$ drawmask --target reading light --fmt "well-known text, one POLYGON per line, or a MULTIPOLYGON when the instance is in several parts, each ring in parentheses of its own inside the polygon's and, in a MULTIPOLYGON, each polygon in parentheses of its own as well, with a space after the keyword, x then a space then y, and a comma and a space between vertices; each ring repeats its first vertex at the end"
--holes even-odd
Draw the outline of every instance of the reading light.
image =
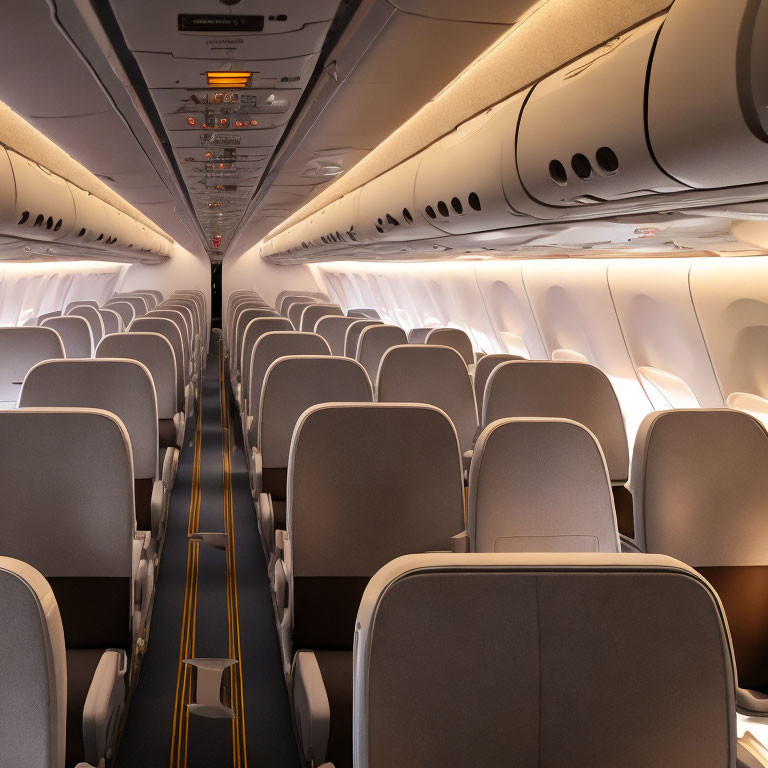
POLYGON ((195 118, 190 116, 187 119, 188 126, 189 125, 194 127, 196 124, 196 120, 195 118))
POLYGON ((234 72, 221 71, 217 72, 206 72, 209 87, 220 88, 244 88, 250 86, 252 76, 252 72, 234 72))

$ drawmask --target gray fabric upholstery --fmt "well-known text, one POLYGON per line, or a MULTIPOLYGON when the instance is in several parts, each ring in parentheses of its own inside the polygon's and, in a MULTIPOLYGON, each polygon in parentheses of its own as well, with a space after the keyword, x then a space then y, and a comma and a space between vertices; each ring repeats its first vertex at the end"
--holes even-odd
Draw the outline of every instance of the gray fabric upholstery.
POLYGON ((359 339, 362 332, 365 328, 375 325, 382 325, 381 321, 371 320, 358 320, 348 326, 345 334, 344 347, 344 356, 356 359, 359 339))
POLYGON ((100 308, 99 310, 104 326, 104 330, 105 334, 116 333, 122 332, 124 328, 123 320, 119 313, 112 309, 100 308))
POLYGON ((462 451, 471 450, 477 427, 477 418, 474 394, 467 367, 460 355, 452 347, 403 344, 392 348, 385 353, 381 362, 376 390, 379 402, 398 402, 427 403, 442 409, 453 422, 458 434, 462 451))
POLYGON ((331 315, 321 317, 315 325, 314 331, 323 337, 328 342, 332 355, 344 355, 345 352, 344 345, 347 328, 353 323, 357 321, 357 318, 331 315))
POLYGON ((104 324, 100 310, 96 307, 81 304, 73 307, 67 311, 67 315, 80 317, 86 320, 90 326, 93 346, 94 350, 105 334, 104 324))
POLYGON ((405 331, 400 326, 379 324, 363 328, 358 340, 356 358, 364 367, 372 381, 376 381, 381 361, 386 352, 393 347, 408 343, 405 331))
POLYGON ((422 344, 426 343, 426 336, 435 328, 431 327, 419 327, 417 328, 412 328, 408 333, 407 339, 409 344, 422 344))
POLYGON ((323 355, 282 357, 271 364, 265 375, 261 396, 259 412, 258 445, 262 455, 262 463, 265 468, 287 467, 292 435, 298 419, 307 408, 320 403, 333 402, 373 402, 372 385, 363 367, 357 362, 346 358, 323 355))
POLYGON ((291 321, 296 330, 301 330, 301 317, 305 308, 311 304, 316 303, 311 299, 306 299, 294 301, 287 305, 287 309, 286 310, 288 319, 291 321))
POLYGON ((587 427, 597 438, 605 456, 612 483, 624 483, 628 479, 629 459, 627 440, 618 399, 608 378, 601 370, 587 363, 566 361, 540 361, 520 360, 504 363, 495 367, 486 384, 481 424, 486 425, 500 418, 525 416, 554 417, 571 419, 587 427))
POLYGON ((280 314, 287 317, 287 310, 291 304, 298 301, 305 302, 311 301, 311 299, 308 295, 299 293, 288 292, 283 295, 279 294, 275 302, 275 307, 280 314))
POLYGON ((110 307, 113 305, 113 301, 127 303, 133 308, 134 313, 134 317, 142 316, 147 313, 148 310, 146 301, 142 297, 131 294, 129 295, 122 295, 115 299, 110 299, 105 306, 110 307))
POLYGON ((444 328, 434 328, 429 331, 425 339, 425 343, 433 345, 439 345, 451 347, 457 351, 462 357, 468 366, 475 364, 473 344, 466 332, 459 329, 446 327, 444 328))
POLYGON ((368 584, 358 613, 354 665, 354 739, 356 768, 442 768, 446 766, 611 768, 625 764, 640 768, 721 768, 736 766, 736 723, 733 692, 733 661, 721 604, 711 587, 686 565, 671 559, 641 555, 441 555, 403 557, 385 566, 368 584))
POLYGON ((299 355, 330 355, 330 351, 324 339, 316 334, 291 331, 273 331, 264 334, 259 338, 254 346, 251 357, 248 392, 247 396, 248 416, 252 418, 248 439, 249 445, 256 445, 262 387, 267 371, 274 361, 281 357, 299 355))
POLYGON ((264 334, 277 331, 291 331, 292 327, 288 319, 281 317, 262 317, 250 321, 245 328, 239 357, 240 361, 240 403, 243 410, 247 410, 247 399, 250 381, 251 360, 256 343, 264 334))
POLYGON ((525 360, 521 356, 503 353, 483 355, 476 364, 473 379, 473 383, 477 405, 478 415, 482 417, 483 407, 483 400, 485 388, 488 379, 495 368, 502 363, 517 360, 525 360))
MULTIPOLYGON (((371 577, 383 564, 404 553, 451 549, 451 538, 463 530, 464 511, 461 463, 455 430, 443 413, 430 406, 407 404, 362 404, 336 403, 313 406, 304 412, 296 425, 288 472, 288 528, 292 548, 294 577, 371 577)), ((349 626, 350 649, 354 626, 349 626)))
POLYGON ((137 315, 131 303, 125 301, 121 300, 111 300, 104 305, 103 305, 102 309, 109 309, 118 313, 122 320, 124 328, 128 328, 130 324, 137 315))
POLYGON ((158 419, 172 419, 181 410, 182 404, 178 400, 176 363, 173 349, 167 338, 157 333, 134 332, 108 335, 100 343, 95 353, 95 358, 125 358, 141 362, 150 373, 156 394, 158 419))
POLYGON ((317 321, 326 316, 343 316, 343 312, 340 306, 336 304, 313 304, 305 307, 301 315, 300 322, 300 330, 314 332, 317 321))
POLYGON ((0 404, 4 407, 15 407, 17 403, 23 381, 28 371, 41 360, 65 358, 64 347, 60 337, 55 330, 45 327, 9 327, 0 329, 0 404))
POLYGON ((533 418, 500 419, 487 426, 479 436, 473 455, 469 479, 468 526, 471 552, 620 552, 619 541, 610 480, 601 449, 594 437, 585 427, 570 420, 533 418))
POLYGON ((353 308, 355 309, 348 309, 347 316, 351 318, 362 319, 369 319, 380 320, 381 318, 379 313, 376 309, 370 308, 353 308))
POLYGON ((261 300, 254 297, 237 297, 231 304, 226 321, 226 329, 225 344, 227 349, 233 349, 236 324, 239 313, 245 309, 251 308, 266 311, 272 309, 266 306, 261 300))
POLYGON ((153 293, 146 291, 135 291, 133 294, 145 300, 148 312, 149 311, 155 308, 159 302, 157 298, 153 293))
MULTIPOLYGON (((184 376, 184 382, 189 383, 191 375, 191 352, 190 340, 187 334, 187 323, 185 318, 178 310, 170 309, 155 309, 144 317, 138 318, 126 330, 155 330, 145 321, 161 319, 174 323, 179 333, 179 342, 181 346, 181 356, 177 355, 177 367, 181 359, 181 369, 184 376)), ((174 353, 178 353, 175 339, 169 339, 174 347, 174 353)))
POLYGON ((185 399, 184 391, 186 382, 184 346, 181 332, 178 325, 169 319, 156 317, 144 317, 136 320, 129 331, 140 333, 144 332, 160 334, 168 340, 173 350, 176 367, 177 385, 177 401, 182 407, 185 399))
POLYGON ((268 318, 280 319, 273 310, 249 307, 245 307, 238 313, 233 338, 233 343, 230 352, 230 370, 233 371, 237 379, 240 380, 242 364, 241 357, 243 336, 246 328, 252 320, 268 318))
POLYGON ((72 309, 85 306, 91 307, 97 309, 99 308, 99 302, 92 300, 78 300, 74 301, 68 302, 63 313, 61 314, 70 314, 72 309))
POLYGON ((73 315, 45 319, 41 324, 44 327, 51 328, 58 333, 64 346, 66 357, 71 358, 78 358, 91 357, 93 353, 93 338, 89 322, 84 317, 73 315))
POLYGON ((193 316, 191 311, 188 307, 178 304, 171 305, 167 302, 165 302, 150 313, 146 313, 150 316, 163 317, 168 317, 180 323, 184 335, 190 352, 190 359, 192 359, 192 352, 195 333, 195 326, 193 316), (178 317, 169 315, 173 311, 178 317))
POLYGON ((78 360, 52 360, 39 363, 27 374, 19 401, 20 407, 76 407, 102 409, 116 415, 125 427, 130 438, 135 478, 155 478, 158 465, 158 421, 155 391, 149 371, 144 365, 133 360, 117 359, 82 359, 78 360))
POLYGON ((57 604, 50 586, 39 572, 27 564, 8 557, 0 557, 0 700, 0 765, 30 768, 62 768, 65 759, 66 737, 67 670, 63 628, 57 604))

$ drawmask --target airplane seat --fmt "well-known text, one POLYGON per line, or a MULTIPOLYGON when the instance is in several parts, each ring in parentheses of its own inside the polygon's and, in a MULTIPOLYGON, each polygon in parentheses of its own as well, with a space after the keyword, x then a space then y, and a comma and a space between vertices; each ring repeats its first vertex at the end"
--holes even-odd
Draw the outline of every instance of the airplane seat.
POLYGON ((318 765, 328 760, 340 768, 352 767, 352 656, 356 615, 368 581, 382 566, 400 555, 434 551, 452 551, 455 537, 463 531, 464 511, 461 460, 455 429, 443 412, 433 406, 409 404, 327 403, 311 407, 301 415, 294 433, 288 472, 287 530, 282 558, 275 564, 274 589, 284 663, 292 690, 298 733, 313 736, 302 741, 302 749, 318 765), (316 740, 314 735, 325 728, 326 738, 316 740), (313 702, 326 702, 319 713, 313 702))
MULTIPOLYGON (((104 323, 99 309, 90 305, 78 304, 67 310, 67 316, 76 316, 85 319, 91 330, 94 351, 105 334, 104 323)), ((74 357, 79 355, 71 355, 74 357)))
POLYGON ((229 372, 232 391, 236 393, 242 377, 242 363, 241 356, 243 335, 246 328, 252 320, 265 318, 282 319, 272 310, 260 308, 255 308, 247 305, 238 311, 232 338, 232 347, 229 353, 229 372))
POLYGON ((358 319, 366 319, 381 320, 380 314, 376 309, 370 308, 356 308, 347 310, 347 317, 358 319))
MULTIPOLYGON (((117 724, 113 711, 122 706, 129 678, 133 676, 145 638, 154 573, 144 538, 136 535, 130 441, 125 427, 114 414, 94 409, 64 408, 34 408, 0 412, 0 483, 3 493, 0 533, 4 555, 22 560, 40 572, 49 582, 61 614, 67 658, 67 767, 86 759, 97 764, 99 755, 90 751, 94 738, 117 724), (96 702, 88 692, 97 676, 96 702)), ((2 624, 4 630, 19 623, 2 624)), ((3 692, 9 689, 4 677, 3 692)))
POLYGON ((482 416, 484 390, 488 379, 495 368, 502 363, 517 360, 522 360, 526 359, 521 356, 507 353, 495 353, 484 355, 478 359, 475 368, 473 379, 473 384, 477 405, 478 415, 482 416))
POLYGON ((272 553, 280 535, 275 531, 284 531, 288 465, 292 436, 297 422, 304 411, 315 404, 329 402, 373 402, 372 384, 361 364, 347 358, 324 355, 306 356, 280 357, 269 366, 264 377, 260 400, 256 447, 252 450, 254 466, 260 470, 259 526, 265 553, 272 553))
POLYGON ((64 347, 60 336, 54 329, 46 327, 32 326, 28 327, 0 327, 0 409, 16 408, 24 379, 28 371, 38 363, 48 359, 63 359, 65 355, 64 347))
POLYGON ((381 321, 365 319, 367 320, 358 320, 348 326, 346 330, 344 341, 344 356, 354 359, 356 360, 359 338, 365 328, 375 325, 384 325, 381 321))
POLYGON ((353 323, 357 321, 357 318, 346 316, 328 315, 320 318, 315 325, 314 332, 322 336, 327 342, 333 355, 340 356, 344 355, 344 342, 347 328, 353 323))
POLYGON ((300 293, 295 293, 290 291, 284 295, 278 295, 275 301, 275 307, 280 314, 287 317, 287 313, 290 305, 295 302, 314 303, 308 295, 300 293))
POLYGON ((300 330, 314 332, 316 323, 323 317, 328 316, 344 316, 343 311, 338 304, 318 304, 307 305, 302 312, 300 318, 300 330))
POLYGON ((638 429, 633 457, 632 491, 636 504, 637 544, 648 552, 666 554, 685 561, 698 570, 717 591, 725 607, 734 647, 738 674, 737 704, 743 712, 762 717, 768 715, 768 548, 768 516, 765 509, 768 496, 768 433, 760 422, 746 413, 727 409, 678 409, 648 414, 638 429))
POLYGON ((117 312, 121 317, 124 328, 128 328, 131 323, 137 315, 134 309, 133 305, 121 299, 112 299, 101 306, 101 309, 111 310, 117 312))
POLYGON ((498 420, 486 427, 478 438, 473 455, 469 478, 468 524, 469 552, 620 552, 620 547, 610 480, 601 448, 592 433, 572 420, 524 417, 498 420))
POLYGON ((137 290, 132 293, 132 295, 137 296, 144 299, 148 311, 152 310, 157 306, 159 302, 154 293, 147 291, 137 290))
POLYGON ((567 765, 571 768, 610 768, 625 763, 640 768, 683 766, 714 768, 763 766, 766 753, 749 735, 738 743, 733 691, 733 663, 728 630, 718 596, 700 574, 672 558, 635 554, 432 554, 404 556, 384 566, 368 583, 356 619, 354 662, 354 766, 440 768, 448 765, 499 768, 510 766, 567 765))
POLYGON ((288 318, 292 323, 296 331, 302 330, 301 325, 301 317, 305 308, 317 302, 313 300, 305 297, 304 299, 292 302, 288 305, 286 311, 288 318))
POLYGON ((85 318, 78 315, 65 315, 46 319, 41 323, 41 327, 46 327, 54 330, 60 335, 67 358, 88 358, 93 356, 93 337, 90 324, 85 318))
MULTIPOLYGON (((404 343, 387 350, 382 359, 376 389, 378 402, 398 402, 427 403, 443 410, 455 426, 463 454, 472 448, 478 425, 474 393, 466 365, 460 355, 451 347, 427 345, 412 345, 404 343)), ((467 470, 470 463, 465 459, 467 470)))
POLYGON ((46 360, 32 368, 25 379, 20 398, 20 407, 50 408, 59 407, 103 409, 116 415, 125 427, 129 437, 133 467, 136 526, 140 531, 151 536, 155 547, 160 543, 167 513, 168 493, 160 477, 158 462, 158 415, 155 389, 149 370, 141 363, 134 360, 110 358, 95 359, 46 360))
POLYGON ((76 300, 68 303, 65 307, 64 311, 60 313, 66 315, 70 314, 71 310, 78 307, 89 306, 95 309, 99 308, 98 302, 93 300, 76 300))
POLYGON ((330 355, 330 351, 326 342, 318 334, 293 331, 272 331, 264 334, 256 341, 251 355, 247 401, 247 409, 242 417, 243 437, 248 458, 249 476, 253 496, 256 501, 262 491, 260 473, 255 463, 254 449, 258 443, 258 429, 260 404, 263 384, 268 368, 280 357, 301 355, 305 356, 330 355))
POLYGON ((238 319, 241 312, 247 309, 257 310, 263 313, 261 316, 278 316, 277 312, 260 300, 252 297, 238 297, 232 303, 229 309, 225 323, 224 338, 224 344, 225 354, 232 354, 235 348, 235 335, 238 319))
POLYGON ((475 355, 473 345, 471 339, 465 331, 459 329, 448 327, 442 328, 434 328, 429 331, 425 339, 425 344, 447 346, 453 348, 461 355, 470 371, 474 370, 475 360, 475 355))
POLYGON ((181 340, 181 356, 177 355, 177 367, 181 361, 186 391, 185 398, 185 412, 191 413, 195 395, 195 388, 197 384, 197 377, 193 359, 193 351, 190 334, 191 330, 188 318, 179 309, 169 309, 161 306, 136 321, 129 326, 127 330, 149 330, 145 325, 144 320, 161 318, 172 321, 178 329, 181 340))
POLYGON ((371 380, 375 384, 382 359, 388 350, 396 346, 406 344, 407 340, 405 331, 400 326, 380 324, 366 327, 362 329, 358 341, 356 353, 356 359, 363 365, 371 380))
POLYGON ((259 317, 252 320, 245 326, 242 336, 242 341, 238 358, 239 362, 240 378, 234 393, 242 416, 248 411, 247 398, 249 389, 251 361, 254 347, 260 337, 267 333, 275 331, 293 331, 292 326, 287 318, 277 317, 259 317))
POLYGON ((185 349, 182 332, 178 324, 172 320, 164 317, 149 316, 140 318, 133 322, 128 331, 130 333, 137 332, 158 333, 167 339, 173 349, 176 368, 177 386, 177 400, 181 409, 185 414, 186 418, 190 418, 192 411, 192 402, 191 385, 188 385, 186 362, 185 349))
POLYGON ((104 306, 111 307, 113 303, 127 303, 133 308, 135 318, 136 317, 142 316, 148 312, 147 302, 143 298, 132 293, 130 294, 123 294, 117 295, 106 302, 104 306))
POLYGON ((407 343, 412 344, 425 344, 427 335, 436 328, 432 327, 416 327, 418 328, 413 328, 408 332, 407 339, 407 343))
POLYGON ((189 336, 190 348, 190 354, 193 364, 195 373, 200 376, 204 368, 204 361, 202 357, 204 346, 202 339, 202 328, 196 304, 191 299, 187 300, 179 299, 168 299, 160 307, 161 309, 178 311, 183 315, 186 322, 189 336))
POLYGON ((175 356, 170 342, 162 334, 153 333, 134 332, 126 334, 115 334, 105 337, 96 350, 95 358, 118 358, 134 360, 143 364, 150 373, 155 390, 157 401, 158 429, 158 443, 162 468, 161 476, 169 491, 173 488, 185 431, 185 418, 178 399, 175 356))
POLYGON ((619 402, 610 380, 600 369, 585 362, 540 360, 518 360, 500 364, 493 369, 485 387, 480 425, 486 426, 497 419, 512 417, 550 417, 570 419, 587 427, 596 437, 605 457, 611 479, 619 533, 625 537, 625 545, 632 547, 635 531, 632 494, 626 486, 629 476, 629 455, 628 444, 619 402))
POLYGON ((204 360, 208 355, 211 329, 210 328, 210 317, 207 308, 207 304, 205 296, 201 291, 195 290, 180 290, 173 293, 170 298, 173 301, 185 301, 190 300, 196 308, 202 335, 201 344, 202 348, 201 350, 204 360))
POLYGON ((112 309, 99 308, 99 312, 104 326, 104 334, 119 333, 123 332, 125 328, 121 315, 112 309))

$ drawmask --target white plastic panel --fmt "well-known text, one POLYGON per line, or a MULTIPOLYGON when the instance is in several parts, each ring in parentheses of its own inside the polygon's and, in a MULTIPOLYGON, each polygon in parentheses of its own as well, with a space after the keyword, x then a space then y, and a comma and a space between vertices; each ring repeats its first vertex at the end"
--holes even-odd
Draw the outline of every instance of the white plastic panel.
POLYGON ((466 0, 390 0, 391 4, 397 8, 408 13, 435 18, 477 22, 490 23, 512 24, 518 20, 523 13, 537 4, 531 0, 485 0, 479 3, 471 3, 466 0))
POLYGON ((688 185, 698 188, 714 188, 768 181, 768 68, 765 61, 768 48, 768 3, 754 0, 676 0, 666 18, 658 40, 650 72, 648 96, 648 134, 655 157, 666 172, 688 185))
POLYGON ((768 257, 697 260, 692 266, 690 274, 691 294, 702 331, 723 394, 726 398, 733 393, 742 392, 768 398, 768 257))
POLYGON ((505 143, 514 148, 514 137, 520 111, 528 91, 524 91, 460 126, 453 132, 422 152, 416 176, 415 205, 420 216, 428 223, 446 232, 455 234, 519 226, 531 220, 512 209, 505 196, 502 179, 502 153, 505 143))
POLYGON ((546 347, 551 355, 556 350, 568 350, 582 354, 587 361, 604 371, 613 385, 620 403, 630 446, 642 418, 653 408, 639 381, 624 341, 608 286, 607 262, 580 260, 539 260, 525 263, 522 270, 525 287, 546 347))
MULTIPOLYGON (((623 335, 632 360, 637 369, 647 368, 671 374, 684 382, 694 395, 694 402, 684 406, 684 393, 669 380, 649 372, 654 388, 665 390, 668 398, 673 398, 675 407, 689 407, 696 404, 706 407, 722 407, 724 403, 705 345, 690 295, 688 277, 692 259, 612 260, 608 269, 608 281, 623 335)), ((646 390, 652 398, 652 390, 646 385, 646 390)))
POLYGON ((13 172, 16 190, 15 210, 12 219, 4 219, 0 224, 2 233, 31 239, 55 241, 68 237, 75 228, 75 211, 73 199, 66 181, 12 151, 7 152, 13 172))
POLYGON ((535 199, 552 206, 589 205, 604 201, 651 194, 655 191, 673 191, 685 188, 671 180, 656 166, 647 148, 644 117, 645 81, 653 43, 662 20, 657 18, 546 78, 537 84, 523 109, 517 141, 517 163, 523 186, 535 199))
POLYGON ((416 156, 369 182, 361 188, 358 213, 358 230, 363 241, 368 242, 403 241, 414 239, 435 237, 440 234, 440 230, 430 224, 417 212, 414 188, 420 156, 416 156))

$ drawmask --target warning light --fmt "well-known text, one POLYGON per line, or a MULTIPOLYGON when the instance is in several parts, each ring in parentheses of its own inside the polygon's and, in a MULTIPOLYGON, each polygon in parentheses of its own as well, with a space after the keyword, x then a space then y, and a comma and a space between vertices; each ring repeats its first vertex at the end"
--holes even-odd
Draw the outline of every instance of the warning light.
POLYGON ((235 124, 235 126, 239 128, 243 127, 243 125, 242 121, 238 120, 237 120, 235 124))
POLYGON ((214 88, 218 87, 223 88, 244 88, 250 85, 252 74, 251 72, 235 72, 220 71, 216 72, 206 72, 208 82, 208 86, 214 88))
POLYGON ((205 156, 206 159, 208 159, 212 158, 212 153, 210 152, 206 152, 204 156, 205 156))
POLYGON ((219 122, 222 127, 226 127, 228 124, 228 120, 226 117, 222 117, 219 122))
POLYGON ((250 122, 251 126, 256 126, 258 124, 257 121, 258 120, 251 120, 250 122))
POLYGON ((190 116, 187 119, 188 126, 189 125, 194 127, 196 124, 196 120, 194 117, 190 116))
POLYGON ((222 101, 222 97, 223 98, 221 93, 216 93, 214 96, 214 102, 219 103, 222 101))

